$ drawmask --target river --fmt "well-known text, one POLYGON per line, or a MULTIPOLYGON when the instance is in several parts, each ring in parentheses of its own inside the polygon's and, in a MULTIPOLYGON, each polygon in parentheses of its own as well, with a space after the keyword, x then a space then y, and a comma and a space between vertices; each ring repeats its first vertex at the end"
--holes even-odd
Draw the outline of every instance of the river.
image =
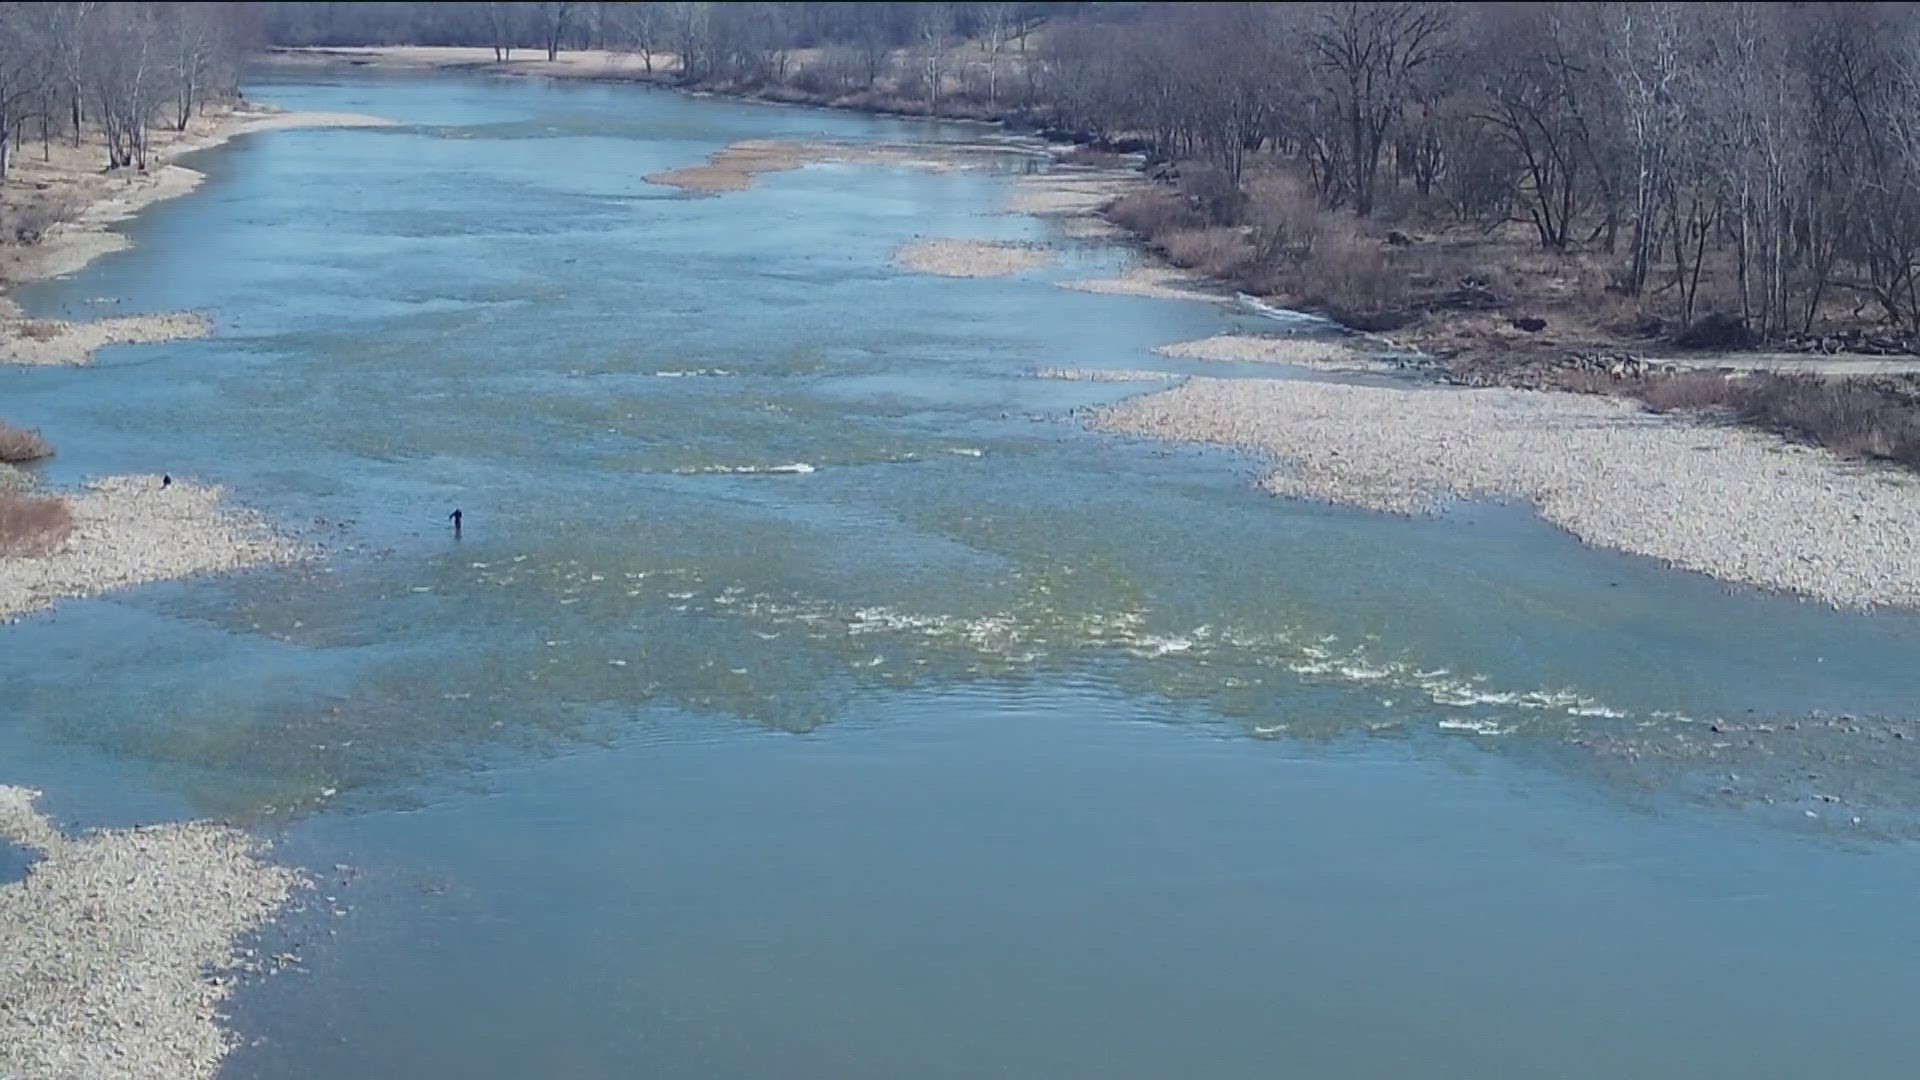
POLYGON ((198 308, 217 324, 210 339, 104 350, 97 367, 0 372, 8 420, 45 429, 61 446, 48 480, 163 470, 209 480, 329 550, 314 566, 135 589, 8 627, 0 663, 0 780, 46 789, 45 808, 77 827, 215 814, 254 828, 317 886, 262 945, 300 961, 239 991, 228 1076, 1343 1077, 1905 1077, 1920 1047, 1905 1014, 1920 991, 1912 757, 1861 749, 1829 716, 1910 718, 1920 697, 1920 619, 1840 613, 1582 546, 1515 506, 1470 506, 1411 520, 1264 496, 1252 459, 1096 435, 1074 413, 1143 387, 1034 379, 1036 367, 1274 373, 1157 358, 1155 346, 1289 322, 1240 306, 1069 292, 1055 282, 1111 272, 1132 257, 1114 244, 1064 241, 1058 267, 1003 280, 946 280, 896 269, 892 252, 917 238, 1048 239, 1045 221, 999 212, 1029 159, 950 173, 844 164, 760 176, 751 190, 698 199, 642 180, 748 138, 979 141, 984 129, 754 105, 628 87, 372 75, 259 82, 249 94, 282 107, 380 114, 401 127, 257 134, 195 158, 209 183, 127 226, 137 246, 20 295, 35 313, 79 317, 198 308))

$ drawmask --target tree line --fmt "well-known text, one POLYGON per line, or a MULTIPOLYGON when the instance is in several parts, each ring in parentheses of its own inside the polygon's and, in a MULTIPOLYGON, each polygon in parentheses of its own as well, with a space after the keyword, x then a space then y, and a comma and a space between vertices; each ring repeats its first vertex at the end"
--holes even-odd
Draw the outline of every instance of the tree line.
POLYGON ((0 179, 4 179, 14 156, 35 140, 47 156, 56 140, 67 139, 77 146, 89 132, 101 136, 108 168, 146 167, 149 132, 159 125, 182 131, 206 102, 234 94, 238 62, 248 39, 244 6, 208 3, 65 2, 61 3, 0 2, 0 179))
POLYGON ((1629 296, 1670 295, 1683 319, 1692 320, 1710 272, 1731 277, 1740 317, 1761 337, 1810 328, 1825 303, 1850 294, 1911 331, 1920 331, 1920 22, 1909 5, 1728 3, 1395 3, 1138 5, 1125 20, 1082 18, 1060 24, 1045 55, 1044 102, 1065 122, 1106 138, 1139 139, 1157 155, 1205 161, 1237 189, 1255 156, 1309 176, 1322 206, 1373 215, 1388 188, 1398 197, 1489 228, 1520 222, 1544 248, 1598 250, 1615 258, 1612 288, 1629 296))

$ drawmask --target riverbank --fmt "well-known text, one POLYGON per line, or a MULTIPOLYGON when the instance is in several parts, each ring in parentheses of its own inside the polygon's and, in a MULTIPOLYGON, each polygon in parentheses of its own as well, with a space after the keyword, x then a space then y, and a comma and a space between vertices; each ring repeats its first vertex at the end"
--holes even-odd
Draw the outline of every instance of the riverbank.
POLYGON ((235 1040, 220 1024, 218 1012, 247 956, 239 943, 271 921, 301 882, 296 872, 262 861, 262 845, 236 830, 198 821, 68 836, 34 806, 36 791, 0 785, 0 841, 26 851, 32 860, 24 880, 0 884, 0 1076, 37 1080, 138 1080, 161 1076, 186 1080, 214 1077, 235 1040))

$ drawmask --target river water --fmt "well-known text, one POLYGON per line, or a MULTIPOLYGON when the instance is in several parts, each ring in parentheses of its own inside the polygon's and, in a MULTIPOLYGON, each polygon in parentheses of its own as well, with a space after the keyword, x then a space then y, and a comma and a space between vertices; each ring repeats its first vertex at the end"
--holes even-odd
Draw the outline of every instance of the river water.
POLYGON ((96 368, 0 372, 5 414, 58 442, 49 480, 160 469, 214 481, 330 551, 316 566, 143 588, 8 627, 0 660, 0 780, 47 789, 46 807, 76 827, 210 814, 248 823, 317 886, 263 945, 301 963, 241 989, 229 1076, 1359 1077, 1908 1076, 1920 1047, 1905 1014, 1920 990, 1914 767, 1902 726, 1920 700, 1920 619, 1835 613, 1583 547, 1517 508, 1473 505, 1414 521, 1263 496, 1254 460, 1095 435, 1073 413, 1142 387, 1034 380, 1035 367, 1247 371, 1158 359, 1153 347, 1234 330, 1301 329, 1241 306, 1083 294, 1053 284, 1125 265, 1121 248, 1067 242, 1059 267, 1010 279, 955 281, 897 271, 890 254, 915 238, 1047 239, 1046 222, 999 212, 1028 161, 948 173, 834 164, 760 177, 751 191, 698 200, 641 180, 747 138, 978 141, 983 130, 734 103, 624 87, 373 77, 259 84, 252 95, 280 106, 378 113, 400 128, 266 133, 199 156, 207 186, 132 223, 138 246, 22 296, 36 313, 81 316, 201 308, 219 328, 210 340, 107 350, 96 368))

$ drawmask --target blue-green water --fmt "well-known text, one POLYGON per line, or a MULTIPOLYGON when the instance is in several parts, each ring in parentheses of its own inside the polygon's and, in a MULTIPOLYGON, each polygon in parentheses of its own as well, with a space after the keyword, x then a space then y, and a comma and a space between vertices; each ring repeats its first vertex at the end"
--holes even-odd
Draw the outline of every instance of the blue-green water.
POLYGON ((399 129, 273 132, 200 156, 208 185, 132 224, 138 246, 22 296, 40 314, 206 309, 218 327, 210 340, 105 351, 95 369, 0 371, 0 414, 57 442, 49 480, 158 469, 214 481, 330 550, 315 567, 143 588, 8 627, 0 660, 0 780, 46 788, 49 808, 77 826, 210 813, 249 823, 320 886, 271 938, 304 962, 239 994, 232 1076, 1433 1076, 1496 1077, 1905 1076, 1919 1046, 1903 1016, 1920 985, 1913 820, 1920 619, 1840 614, 1584 548, 1517 508, 1467 507, 1424 521, 1272 499, 1255 490, 1256 461, 1091 434, 1072 412, 1141 388, 1028 379, 1039 367, 1210 369, 1155 358, 1155 345, 1284 324, 1236 306, 1079 294, 1051 282, 1113 270, 1124 250, 1069 243, 1060 267, 1011 279, 954 281, 899 272, 891 252, 917 237, 1048 238, 1044 222, 998 212, 1023 166, 941 173, 836 165, 762 176, 751 191, 693 200, 641 180, 745 138, 974 141, 982 132, 638 91, 440 78, 260 85, 271 103, 390 116, 399 129))

